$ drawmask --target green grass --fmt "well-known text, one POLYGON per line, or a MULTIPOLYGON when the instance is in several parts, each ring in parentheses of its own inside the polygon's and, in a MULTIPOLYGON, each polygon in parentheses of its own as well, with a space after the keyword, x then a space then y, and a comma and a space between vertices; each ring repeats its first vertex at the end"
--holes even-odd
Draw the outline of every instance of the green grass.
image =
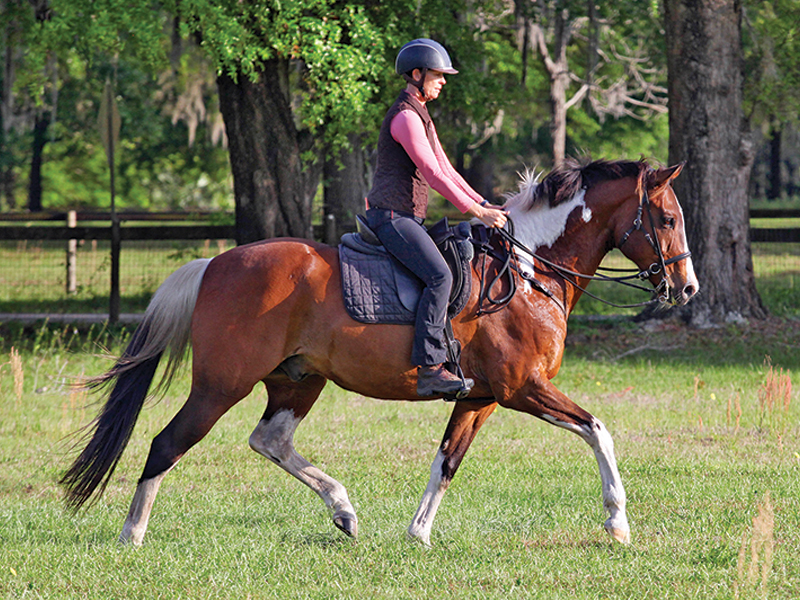
POLYGON ((162 401, 145 409, 106 495, 89 510, 73 517, 62 508, 57 480, 67 465, 68 434, 91 418, 96 410, 65 386, 71 377, 98 373, 109 364, 96 354, 106 345, 117 351, 129 331, 97 327, 83 330, 68 326, 0 326, 0 598, 655 598, 797 598, 800 593, 800 409, 793 395, 787 412, 761 410, 758 397, 766 378, 765 356, 786 374, 800 367, 800 326, 792 320, 773 320, 756 327, 695 332, 667 323, 643 326, 611 319, 603 323, 573 323, 558 387, 605 422, 614 437, 621 474, 627 488, 633 543, 627 547, 611 544, 604 531, 597 467, 589 447, 573 435, 526 416, 499 409, 484 426, 445 497, 434 526, 431 550, 406 540, 405 531, 419 501, 451 407, 443 403, 391 403, 367 399, 329 387, 295 436, 299 451, 346 486, 359 515, 360 539, 351 541, 336 530, 317 495, 248 448, 246 439, 263 411, 266 396, 260 389, 231 410, 164 480, 142 549, 119 547, 116 541, 151 440, 181 406, 189 386, 185 373, 162 401), (769 529, 775 547, 770 561, 761 547, 755 567, 767 567, 764 588, 760 571, 749 581, 752 542, 769 529), (24 380, 21 397, 15 395, 10 348, 19 351, 24 380), (773 527, 753 525, 768 492, 773 527))

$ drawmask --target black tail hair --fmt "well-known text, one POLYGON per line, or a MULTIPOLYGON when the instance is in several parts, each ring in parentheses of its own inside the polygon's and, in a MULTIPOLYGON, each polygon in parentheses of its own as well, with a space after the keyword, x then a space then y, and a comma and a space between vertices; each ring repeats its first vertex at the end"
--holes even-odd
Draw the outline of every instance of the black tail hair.
POLYGON ((101 378, 89 383, 89 387, 96 389, 115 381, 108 399, 99 415, 87 428, 87 432, 81 439, 91 436, 89 442, 59 482, 65 489, 65 499, 67 506, 76 512, 88 501, 99 487, 99 493, 95 500, 103 493, 128 443, 159 363, 161 354, 151 357, 132 368, 125 368, 143 347, 147 334, 148 327, 144 324, 136 329, 124 353, 111 370, 101 378))

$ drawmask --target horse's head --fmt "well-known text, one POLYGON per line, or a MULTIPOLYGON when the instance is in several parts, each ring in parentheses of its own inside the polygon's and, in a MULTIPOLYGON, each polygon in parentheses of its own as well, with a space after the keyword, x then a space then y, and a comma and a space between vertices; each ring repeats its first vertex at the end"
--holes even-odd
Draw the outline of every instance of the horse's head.
POLYGON ((642 170, 638 180, 636 197, 622 204, 614 221, 614 238, 616 247, 642 270, 642 278, 647 278, 658 291, 660 300, 665 303, 684 305, 698 292, 699 284, 694 271, 685 233, 683 212, 671 185, 671 180, 678 176, 683 164, 667 168, 642 170))

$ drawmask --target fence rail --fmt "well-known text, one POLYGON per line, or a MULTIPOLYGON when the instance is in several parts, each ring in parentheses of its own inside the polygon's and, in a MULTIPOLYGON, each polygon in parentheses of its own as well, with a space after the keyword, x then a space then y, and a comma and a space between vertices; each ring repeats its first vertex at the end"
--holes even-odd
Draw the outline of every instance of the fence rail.
MULTIPOLYGON (((0 214, 0 313, 49 313, 102 312, 110 296, 109 274, 111 230, 109 212, 82 211, 71 214, 63 212, 0 214)), ((221 216, 219 212, 162 212, 158 213, 122 212, 118 216, 124 224, 121 228, 121 291, 123 307, 129 313, 141 312, 152 292, 177 267, 195 257, 212 257, 234 245, 235 227, 230 224, 211 224, 221 216)), ((795 277, 800 281, 800 227, 794 228, 791 219, 800 219, 800 210, 777 209, 750 210, 751 218, 761 220, 750 229, 757 283, 760 289, 777 289, 787 307, 783 313, 800 315, 800 283, 795 287, 795 277), (770 219, 783 219, 783 228, 767 226, 770 219)), ((321 225, 314 228, 314 235, 317 240, 335 241, 329 227, 321 225)))
MULTIPOLYGON (((57 226, 55 222, 68 223, 69 212, 50 211, 35 213, 14 213, 0 214, 0 241, 37 240, 68 240, 72 239, 95 240, 111 240, 111 225, 99 226, 57 226), (53 222, 53 225, 3 225, 4 222, 53 222)), ((192 224, 184 225, 132 226, 121 229, 122 240, 170 240, 235 239, 235 225, 192 224)), ((187 222, 203 221, 222 216, 232 218, 233 214, 206 211, 186 212, 151 212, 130 211, 117 213, 120 222, 187 222)), ((795 243, 800 242, 800 228, 775 228, 753 227, 750 231, 751 242, 778 242, 795 243)), ((800 209, 750 209, 750 219, 800 219, 800 209)), ((111 222, 111 213, 98 211, 75 211, 74 216, 75 222, 111 222)), ((318 226, 314 228, 314 237, 321 240, 326 234, 324 226, 318 226)))

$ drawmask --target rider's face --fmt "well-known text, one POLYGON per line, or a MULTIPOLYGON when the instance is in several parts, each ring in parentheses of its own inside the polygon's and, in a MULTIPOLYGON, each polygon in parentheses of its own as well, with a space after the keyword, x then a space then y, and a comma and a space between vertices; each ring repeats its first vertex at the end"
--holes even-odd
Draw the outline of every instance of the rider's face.
MULTIPOLYGON (((444 73, 433 70, 427 70, 426 77, 423 86, 426 100, 435 100, 439 95, 443 86, 445 85, 446 81, 444 73)), ((413 74, 417 80, 421 74, 420 70, 415 70, 413 74)))

